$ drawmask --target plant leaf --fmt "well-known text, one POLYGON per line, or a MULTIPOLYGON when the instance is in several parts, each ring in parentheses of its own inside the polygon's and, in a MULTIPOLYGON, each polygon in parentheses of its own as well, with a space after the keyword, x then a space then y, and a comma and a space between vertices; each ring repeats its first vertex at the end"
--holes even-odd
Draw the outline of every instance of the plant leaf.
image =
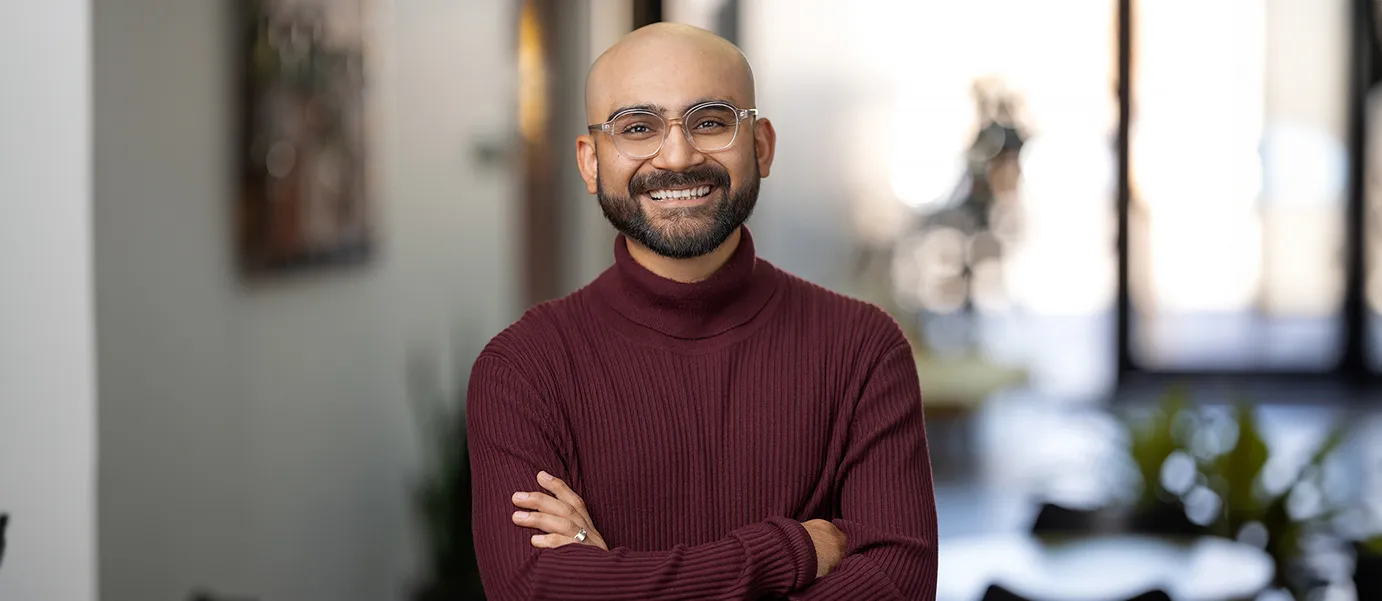
POLYGON ((1188 392, 1182 386, 1170 388, 1159 400, 1157 406, 1144 420, 1131 420, 1126 424, 1129 436, 1129 452, 1140 474, 1143 488, 1139 502, 1144 508, 1157 504, 1161 486, 1161 469, 1167 458, 1178 448, 1173 431, 1175 420, 1185 409, 1188 404, 1188 392))
POLYGON ((1254 486, 1268 460, 1268 450, 1254 413, 1246 400, 1241 400, 1235 406, 1234 413, 1239 432, 1235 446, 1213 461, 1214 473, 1220 477, 1223 489, 1218 492, 1223 498, 1229 530, 1235 532, 1244 524, 1260 519, 1266 507, 1255 497, 1254 486))

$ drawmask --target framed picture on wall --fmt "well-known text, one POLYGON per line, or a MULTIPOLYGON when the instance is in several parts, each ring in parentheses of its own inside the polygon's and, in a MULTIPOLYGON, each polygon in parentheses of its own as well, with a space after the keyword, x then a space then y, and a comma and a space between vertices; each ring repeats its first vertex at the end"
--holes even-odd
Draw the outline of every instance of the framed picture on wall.
POLYGON ((242 273, 253 276, 364 262, 371 254, 374 234, 366 165, 365 34, 362 0, 241 0, 233 3, 240 26, 237 51, 239 84, 238 190, 235 199, 237 255, 242 273))

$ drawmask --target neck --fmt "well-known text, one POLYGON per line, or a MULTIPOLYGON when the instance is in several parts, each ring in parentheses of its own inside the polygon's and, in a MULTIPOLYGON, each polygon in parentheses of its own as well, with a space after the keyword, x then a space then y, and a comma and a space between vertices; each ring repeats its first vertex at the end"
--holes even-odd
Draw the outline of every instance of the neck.
POLYGON ((591 284, 593 307, 609 308, 616 327, 626 327, 633 338, 653 335, 657 341, 678 340, 678 344, 718 337, 754 320, 774 296, 783 275, 765 261, 757 259, 752 233, 748 227, 741 227, 719 248, 705 256, 687 260, 671 260, 642 251, 637 259, 633 253, 644 250, 620 233, 614 244, 615 263, 591 284))
POLYGON ((734 253, 740 242, 742 228, 738 228, 718 247, 708 254, 688 259, 677 259, 665 257, 652 251, 645 246, 631 239, 626 239, 626 245, 630 256, 641 266, 659 277, 683 283, 693 283, 705 280, 722 267, 734 253))

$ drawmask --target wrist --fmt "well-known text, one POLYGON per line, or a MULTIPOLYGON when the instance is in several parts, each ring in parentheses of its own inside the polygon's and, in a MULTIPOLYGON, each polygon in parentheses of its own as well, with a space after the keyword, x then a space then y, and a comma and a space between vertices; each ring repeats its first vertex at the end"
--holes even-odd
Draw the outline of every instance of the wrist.
POLYGON ((846 538, 844 533, 830 521, 815 519, 803 523, 803 527, 809 534, 817 560, 816 578, 823 577, 833 571, 843 559, 846 547, 846 538))
POLYGON ((781 517, 772 517, 764 521, 749 525, 735 531, 735 535, 744 546, 754 589, 770 596, 785 596, 806 587, 814 582, 817 569, 817 556, 811 536, 801 524, 792 519, 781 517))

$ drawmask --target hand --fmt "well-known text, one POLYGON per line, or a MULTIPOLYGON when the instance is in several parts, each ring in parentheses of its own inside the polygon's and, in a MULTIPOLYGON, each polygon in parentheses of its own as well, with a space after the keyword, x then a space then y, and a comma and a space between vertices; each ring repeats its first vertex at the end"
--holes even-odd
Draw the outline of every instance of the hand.
POLYGON ((517 492, 513 497, 513 504, 531 511, 517 511, 513 516, 514 523, 520 526, 536 529, 546 533, 533 536, 530 543, 536 548, 554 548, 577 543, 575 537, 583 527, 588 535, 583 544, 608 550, 606 543, 594 526, 583 501, 562 481, 543 471, 538 474, 538 483, 551 495, 540 492, 517 492))
POLYGON ((817 578, 821 578, 833 571, 843 559, 846 547, 846 535, 830 521, 815 519, 803 523, 814 544, 818 561, 817 578))

